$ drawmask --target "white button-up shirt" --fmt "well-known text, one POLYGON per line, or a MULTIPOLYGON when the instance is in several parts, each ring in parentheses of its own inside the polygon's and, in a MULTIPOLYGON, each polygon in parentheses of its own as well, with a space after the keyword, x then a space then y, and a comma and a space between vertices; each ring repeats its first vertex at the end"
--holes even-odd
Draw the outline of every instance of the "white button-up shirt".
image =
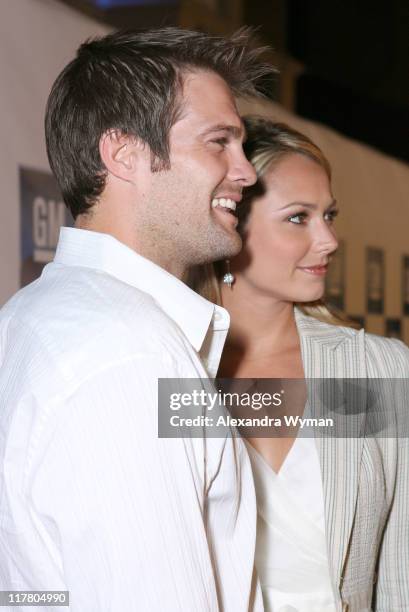
POLYGON ((0 312, 0 590, 69 590, 71 612, 189 612, 262 610, 260 591, 253 573, 256 526, 256 505, 250 464, 242 440, 229 438, 158 438, 157 378, 203 378, 216 372, 229 324, 228 312, 206 301, 170 274, 108 235, 63 227, 54 262, 45 267, 42 277, 15 295, 0 312))

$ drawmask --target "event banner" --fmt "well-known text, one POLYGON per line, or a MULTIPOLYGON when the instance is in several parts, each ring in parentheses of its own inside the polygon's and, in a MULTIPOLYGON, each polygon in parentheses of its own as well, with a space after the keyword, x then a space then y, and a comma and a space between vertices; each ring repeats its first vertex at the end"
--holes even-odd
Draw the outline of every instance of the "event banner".
POLYGON ((55 179, 51 173, 24 167, 20 167, 20 193, 21 261, 20 284, 24 286, 36 279, 40 275, 44 265, 53 260, 59 234, 60 226, 73 226, 73 220, 62 200, 61 194, 55 179))

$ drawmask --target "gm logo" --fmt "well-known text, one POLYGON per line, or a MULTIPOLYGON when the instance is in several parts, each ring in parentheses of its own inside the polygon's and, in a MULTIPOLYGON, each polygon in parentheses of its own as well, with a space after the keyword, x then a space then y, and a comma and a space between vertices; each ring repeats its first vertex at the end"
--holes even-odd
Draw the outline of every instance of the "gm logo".
POLYGON ((61 226, 73 226, 73 219, 64 204, 56 181, 51 173, 24 167, 20 167, 19 171, 20 177, 20 209, 21 243, 20 247, 21 255, 21 286, 28 284, 40 275, 45 264, 53 260, 61 226))

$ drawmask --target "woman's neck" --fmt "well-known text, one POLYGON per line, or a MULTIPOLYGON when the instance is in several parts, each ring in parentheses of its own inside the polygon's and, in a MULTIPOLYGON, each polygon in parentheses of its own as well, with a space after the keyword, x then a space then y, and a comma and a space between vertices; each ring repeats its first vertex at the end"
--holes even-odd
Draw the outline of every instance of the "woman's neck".
POLYGON ((279 354, 300 344, 295 320, 293 303, 280 300, 272 296, 258 291, 253 287, 248 286, 246 282, 238 277, 232 289, 223 284, 221 291, 223 306, 230 312, 231 324, 226 347, 227 351, 238 351, 241 355, 242 360, 257 359, 279 354))

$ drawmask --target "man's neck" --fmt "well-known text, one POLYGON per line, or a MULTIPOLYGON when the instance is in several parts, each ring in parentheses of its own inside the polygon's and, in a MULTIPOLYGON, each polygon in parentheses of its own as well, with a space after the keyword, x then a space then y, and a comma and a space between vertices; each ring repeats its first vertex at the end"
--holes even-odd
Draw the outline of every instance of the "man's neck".
POLYGON ((164 257, 163 254, 158 252, 158 248, 156 244, 143 243, 138 239, 137 232, 130 227, 116 222, 110 219, 105 219, 92 215, 82 215, 76 219, 75 227, 79 229, 84 229, 89 231, 93 231, 110 235, 143 257, 148 259, 180 280, 184 279, 186 275, 186 266, 179 262, 173 257, 164 257))

